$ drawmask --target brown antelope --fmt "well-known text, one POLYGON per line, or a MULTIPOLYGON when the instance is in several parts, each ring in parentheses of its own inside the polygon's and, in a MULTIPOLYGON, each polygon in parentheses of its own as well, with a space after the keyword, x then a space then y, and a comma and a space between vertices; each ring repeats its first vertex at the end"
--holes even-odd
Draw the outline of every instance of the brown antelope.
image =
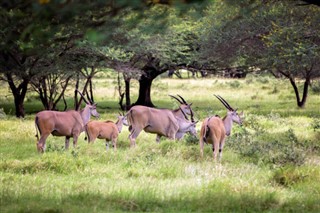
POLYGON ((157 134, 157 143, 162 135, 171 139, 181 139, 185 133, 189 132, 196 136, 196 131, 195 127, 197 122, 190 121, 186 119, 186 115, 184 111, 181 107, 179 109, 184 117, 185 118, 180 118, 179 116, 175 116, 174 111, 167 109, 157 109, 144 106, 136 105, 131 108, 126 115, 128 120, 130 133, 129 138, 131 147, 134 147, 136 144, 136 139, 142 130, 149 133, 157 134))
POLYGON ((106 147, 108 151, 109 143, 111 140, 113 145, 115 152, 117 148, 116 145, 118 136, 122 129, 123 125, 128 125, 126 117, 124 115, 120 115, 115 123, 112 121, 104 121, 106 122, 98 121, 90 121, 86 126, 86 133, 88 137, 88 143, 93 142, 97 139, 95 138, 101 139, 105 139, 106 141, 106 147))
POLYGON ((76 148, 78 137, 83 130, 84 132, 84 126, 89 122, 91 114, 92 115, 98 118, 99 114, 96 110, 96 104, 87 102, 83 95, 77 90, 79 92, 86 104, 85 108, 80 111, 71 110, 64 112, 53 111, 45 110, 40 112, 36 114, 35 120, 37 143, 37 148, 39 152, 45 152, 45 144, 47 137, 51 134, 54 136, 66 136, 65 143, 65 149, 69 149, 69 141, 70 137, 73 137, 73 144, 76 148), (40 132, 40 138, 39 140, 38 131, 40 132))
MULTIPOLYGON (((180 99, 172 95, 168 95, 178 101, 180 104, 179 108, 177 109, 171 110, 175 117, 179 119, 184 119, 188 120, 188 118, 186 115, 186 114, 190 115, 192 123, 193 122, 194 122, 193 112, 191 108, 192 103, 188 104, 182 96, 178 95, 177 95, 180 99)), ((176 138, 179 140, 183 138, 186 132, 190 132, 192 135, 196 136, 195 129, 191 129, 190 131, 184 131, 186 127, 188 126, 187 123, 181 121, 180 123, 179 121, 180 126, 179 127, 180 131, 178 131, 177 136, 176 138), (184 130, 182 130, 183 128, 184 130)), ((156 141, 158 144, 160 141, 161 135, 157 134, 156 141)), ((195 124, 197 123, 196 121, 195 124)))
POLYGON ((236 110, 235 110, 220 96, 215 95, 226 108, 228 110, 226 116, 222 119, 218 116, 212 116, 208 118, 204 119, 201 127, 200 134, 200 153, 203 158, 203 150, 204 142, 207 143, 212 144, 212 147, 214 160, 216 160, 217 154, 218 149, 219 151, 219 161, 221 160, 223 147, 225 142, 226 136, 229 136, 231 133, 233 122, 235 122, 241 125, 243 123, 240 116, 244 115, 242 111, 239 115, 236 110))

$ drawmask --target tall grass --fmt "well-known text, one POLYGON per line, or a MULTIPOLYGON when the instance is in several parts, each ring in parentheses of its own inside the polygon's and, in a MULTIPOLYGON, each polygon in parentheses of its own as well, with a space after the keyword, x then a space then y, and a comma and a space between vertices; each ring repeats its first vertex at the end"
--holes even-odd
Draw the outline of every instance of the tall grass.
MULTIPOLYGON (((213 162, 211 146, 205 146, 204 157, 200 158, 198 144, 194 138, 187 136, 181 141, 173 141, 163 138, 159 145, 155 141, 155 136, 142 132, 137 139, 137 148, 130 149, 127 128, 119 135, 118 150, 106 149, 103 141, 98 140, 93 144, 87 144, 82 133, 79 139, 77 148, 64 149, 64 138, 50 136, 47 140, 47 152, 41 155, 37 153, 34 122, 34 112, 41 110, 41 105, 34 94, 30 94, 33 101, 26 103, 27 117, 21 120, 13 117, 12 104, 1 102, 0 107, 4 109, 0 121, 0 212, 119 212, 123 211, 186 212, 194 211, 209 212, 320 212, 320 206, 320 156, 320 130, 319 126, 320 110, 320 96, 315 93, 310 94, 307 105, 303 110, 297 108, 288 82, 265 77, 261 78, 250 77, 244 80, 214 79, 157 79, 153 85, 152 96, 154 104, 160 107, 173 108, 177 107, 176 101, 170 98, 167 94, 181 94, 188 102, 192 102, 196 117, 200 122, 197 127, 199 131, 202 119, 207 116, 216 114, 223 116, 226 112, 223 106, 212 94, 218 94, 225 98, 231 105, 245 111, 244 126, 236 126, 226 143, 221 164, 213 162)), ((95 97, 102 120, 116 120, 118 98, 115 92, 115 83, 114 79, 100 78, 95 81, 95 97)), ((133 81, 132 86, 133 101, 137 94, 138 84, 133 81)), ((7 89, 1 88, 0 100, 10 99, 6 94, 7 89)))

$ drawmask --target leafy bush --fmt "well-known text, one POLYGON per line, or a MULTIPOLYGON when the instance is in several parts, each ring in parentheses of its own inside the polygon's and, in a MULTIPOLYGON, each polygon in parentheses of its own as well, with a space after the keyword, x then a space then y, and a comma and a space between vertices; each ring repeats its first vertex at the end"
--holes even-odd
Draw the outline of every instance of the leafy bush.
POLYGON ((317 93, 320 94, 320 80, 318 81, 313 82, 311 86, 311 90, 313 93, 317 93))
POLYGON ((319 130, 320 130, 320 118, 314 118, 311 125, 312 125, 314 131, 319 130))
POLYGON ((233 88, 240 88, 241 87, 241 83, 239 81, 235 80, 236 81, 231 81, 229 84, 230 87, 233 88))
POLYGON ((275 94, 279 93, 279 90, 277 86, 276 85, 272 88, 274 89, 268 93, 270 94, 275 94))
POLYGON ((250 159, 257 164, 261 163, 268 164, 272 164, 278 166, 286 165, 290 164, 295 165, 302 165, 305 161, 305 151, 303 145, 298 140, 292 129, 290 129, 281 135, 271 135, 265 131, 257 121, 253 119, 249 120, 247 124, 255 129, 255 131, 251 133, 246 129, 244 128, 239 132, 233 135, 232 139, 236 143, 230 143, 232 149, 237 152, 242 156, 246 157, 250 159))
POLYGON ((277 169, 274 173, 273 177, 272 178, 276 183, 282 186, 289 187, 293 186, 293 185, 298 183, 304 181, 307 176, 300 170, 295 167, 289 166, 286 167, 277 169))
POLYGON ((260 83, 265 84, 269 83, 269 77, 263 76, 258 76, 256 79, 256 81, 260 83))
POLYGON ((185 135, 183 140, 186 141, 187 144, 189 145, 198 144, 199 140, 198 138, 192 135, 188 134, 186 135, 185 135))
POLYGON ((4 108, 0 108, 0 119, 5 119, 6 118, 6 114, 3 109, 4 108))

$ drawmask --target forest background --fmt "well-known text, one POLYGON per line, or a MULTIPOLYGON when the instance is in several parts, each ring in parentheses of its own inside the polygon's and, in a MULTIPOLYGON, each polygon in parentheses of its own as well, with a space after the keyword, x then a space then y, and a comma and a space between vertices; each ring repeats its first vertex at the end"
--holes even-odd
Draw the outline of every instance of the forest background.
POLYGON ((320 186, 317 181, 320 176, 319 164, 320 114, 319 49, 320 7, 312 1, 254 1, 250 0, 236 1, 125 1, 17 1, 1 1, 0 83, 1 87, 0 103, 1 191, 0 207, 5 212, 28 211, 53 211, 57 212, 90 211, 299 211, 319 211, 320 186), (90 146, 81 138, 78 148, 67 151, 62 149, 63 139, 50 137, 47 152, 40 156, 36 151, 34 132, 34 114, 44 109, 55 110, 77 109, 81 107, 74 89, 79 89, 92 101, 96 102, 102 119, 115 120, 115 115, 119 110, 126 110, 136 104, 166 108, 176 108, 177 104, 167 94, 180 94, 189 102, 193 102, 196 118, 201 122, 205 117, 217 114, 224 116, 225 110, 212 94, 219 94, 234 106, 245 112, 245 121, 243 127, 236 127, 226 146, 226 153, 221 164, 213 164, 210 146, 206 146, 204 159, 200 159, 197 139, 188 136, 179 143, 164 139, 159 144, 155 144, 153 135, 143 134, 138 138, 136 150, 129 149, 127 129, 122 133, 119 140, 119 151, 106 150, 100 141, 90 146))

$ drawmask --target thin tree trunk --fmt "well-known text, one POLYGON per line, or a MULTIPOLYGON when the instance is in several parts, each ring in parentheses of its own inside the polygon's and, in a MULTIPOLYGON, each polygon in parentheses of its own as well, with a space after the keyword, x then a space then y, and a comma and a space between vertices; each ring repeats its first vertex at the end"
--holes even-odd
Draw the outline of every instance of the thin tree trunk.
POLYGON ((130 80, 132 79, 128 78, 125 78, 125 93, 126 105, 125 107, 127 111, 129 109, 131 104, 130 93, 130 80))
POLYGON ((80 81, 79 77, 79 73, 77 73, 75 88, 74 99, 74 109, 77 110, 78 108, 78 94, 77 90, 79 90, 79 81, 80 81))
POLYGON ((26 94, 29 81, 25 79, 19 84, 18 88, 17 88, 12 80, 12 78, 10 77, 11 80, 8 81, 9 86, 12 92, 14 97, 15 111, 16 117, 20 118, 24 118, 25 114, 24 103, 24 101, 26 94))
POLYGON ((304 83, 304 87, 303 90, 302 99, 300 99, 300 96, 298 88, 294 79, 295 78, 290 78, 290 82, 294 90, 296 98, 297 106, 301 108, 303 108, 305 105, 307 98, 308 94, 308 90, 310 82, 310 79, 308 78, 307 77, 304 83))

